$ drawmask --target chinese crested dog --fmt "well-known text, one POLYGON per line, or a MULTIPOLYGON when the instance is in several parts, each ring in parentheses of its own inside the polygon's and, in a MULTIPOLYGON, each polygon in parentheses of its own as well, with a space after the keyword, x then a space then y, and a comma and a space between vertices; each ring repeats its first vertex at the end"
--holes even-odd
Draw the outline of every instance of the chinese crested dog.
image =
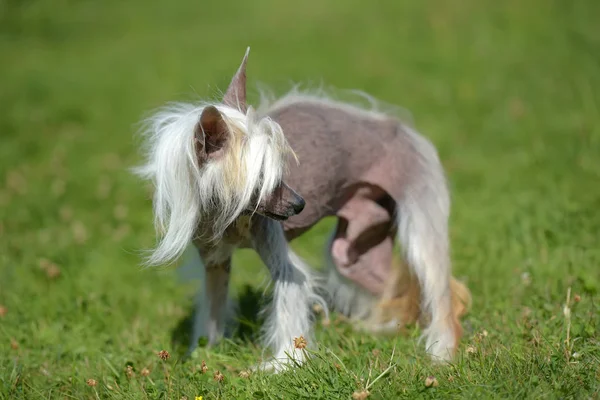
POLYGON ((443 170, 433 144, 392 116, 323 98, 294 92, 256 110, 246 104, 246 73, 248 51, 220 102, 196 104, 174 104, 159 111, 148 120, 146 162, 136 172, 154 184, 153 206, 156 226, 160 239, 147 262, 154 265, 172 262, 192 243, 198 251, 205 271, 204 286, 196 308, 192 346, 203 336, 213 345, 223 334, 232 255, 236 248, 253 248, 268 268, 274 284, 273 299, 263 328, 265 345, 272 347, 274 358, 262 365, 268 369, 280 370, 291 362, 301 363, 307 353, 294 348, 294 339, 303 335, 312 344, 312 306, 317 303, 327 310, 327 303, 373 332, 389 331, 416 321, 423 322, 426 351, 436 359, 451 360, 462 333, 459 317, 468 309, 470 294, 464 285, 452 278, 449 252, 448 223, 450 200, 443 170), (337 216, 337 224, 328 247, 329 268, 325 279, 321 280, 290 248, 289 243, 327 216, 337 216), (398 241, 405 261, 398 266, 393 261, 394 245, 398 241))

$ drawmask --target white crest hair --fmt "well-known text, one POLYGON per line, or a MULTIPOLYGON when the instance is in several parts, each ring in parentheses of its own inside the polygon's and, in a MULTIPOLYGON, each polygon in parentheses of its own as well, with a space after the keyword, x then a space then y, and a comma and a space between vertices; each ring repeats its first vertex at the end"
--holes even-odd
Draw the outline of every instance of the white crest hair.
POLYGON ((256 207, 261 199, 272 192, 281 181, 288 154, 293 154, 279 125, 268 117, 258 118, 251 106, 246 114, 225 105, 205 103, 199 105, 175 103, 157 112, 147 120, 144 135, 146 142, 146 157, 145 164, 135 169, 135 174, 154 183, 153 207, 155 228, 161 239, 146 261, 152 266, 174 261, 179 257, 197 233, 210 232, 209 240, 218 240, 225 230, 245 209, 256 207), (228 128, 228 139, 222 156, 205 161, 200 166, 195 144, 195 128, 206 106, 215 106, 221 114, 228 128), (258 203, 252 204, 258 194, 258 203))

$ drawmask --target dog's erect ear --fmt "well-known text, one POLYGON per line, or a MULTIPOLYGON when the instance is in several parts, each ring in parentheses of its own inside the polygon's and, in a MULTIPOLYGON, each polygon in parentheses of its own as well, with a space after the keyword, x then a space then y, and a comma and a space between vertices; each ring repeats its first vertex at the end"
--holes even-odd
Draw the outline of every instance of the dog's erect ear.
POLYGON ((247 110, 246 97, 246 66, 250 48, 248 47, 241 64, 233 78, 227 90, 224 95, 222 102, 226 105, 231 107, 236 108, 245 114, 247 110))
POLYGON ((195 127, 195 135, 196 151, 198 156, 201 160, 205 158, 216 157, 223 153, 223 149, 227 142, 229 135, 228 127, 221 114, 215 106, 207 106, 202 112, 200 118, 195 127))

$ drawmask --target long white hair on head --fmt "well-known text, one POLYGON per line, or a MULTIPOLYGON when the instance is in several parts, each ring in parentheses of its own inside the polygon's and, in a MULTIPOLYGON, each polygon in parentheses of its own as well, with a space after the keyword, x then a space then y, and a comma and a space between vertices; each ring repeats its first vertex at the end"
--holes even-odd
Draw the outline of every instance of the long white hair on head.
POLYGON ((191 241, 199 236, 209 240, 218 240, 230 224, 246 209, 256 207, 262 198, 272 192, 281 181, 285 168, 288 154, 294 155, 287 142, 281 127, 268 117, 258 118, 251 107, 244 113, 235 108, 220 104, 203 103, 199 105, 176 103, 160 110, 147 119, 143 133, 146 140, 145 164, 133 170, 137 175, 152 182, 154 186, 153 206, 155 227, 160 238, 157 246, 147 259, 147 264, 156 265, 172 262, 180 256, 191 241), (227 128, 227 139, 220 157, 208 158, 201 163, 196 148, 196 129, 204 110, 212 106, 219 111, 227 128))

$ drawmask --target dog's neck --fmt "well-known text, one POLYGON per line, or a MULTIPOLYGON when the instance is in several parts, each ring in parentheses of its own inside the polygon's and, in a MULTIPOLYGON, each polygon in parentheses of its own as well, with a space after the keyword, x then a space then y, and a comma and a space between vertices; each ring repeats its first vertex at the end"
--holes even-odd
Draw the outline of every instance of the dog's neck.
MULTIPOLYGON (((214 241, 202 238, 198 238, 194 240, 194 244, 199 250, 206 265, 223 262, 230 258, 233 252, 237 248, 249 247, 251 236, 252 217, 249 215, 241 215, 226 229, 222 237, 218 240, 214 241)), ((208 232, 201 225, 197 232, 208 232)))
POLYGON ((252 215, 241 215, 226 230, 224 235, 224 239, 229 242, 232 242, 241 245, 250 240, 250 235, 252 223, 252 215))

